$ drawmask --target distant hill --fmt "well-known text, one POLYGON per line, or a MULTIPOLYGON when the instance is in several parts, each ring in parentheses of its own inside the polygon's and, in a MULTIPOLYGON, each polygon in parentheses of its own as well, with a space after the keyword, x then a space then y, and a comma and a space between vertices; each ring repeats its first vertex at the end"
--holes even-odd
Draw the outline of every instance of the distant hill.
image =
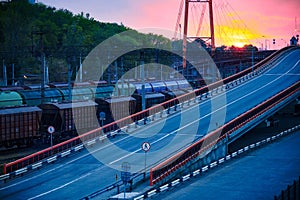
MULTIPOLYGON (((26 0, 13 0, 10 2, 0 2, 0 59, 7 65, 8 77, 11 77, 11 65, 15 64, 15 76, 19 77, 26 73, 35 74, 40 74, 41 58, 41 52, 45 53, 47 62, 49 67, 50 77, 51 81, 66 81, 67 61, 72 64, 73 72, 78 65, 80 55, 84 57, 97 45, 104 40, 116 34, 131 29, 121 24, 111 23, 103 23, 95 20, 87 13, 83 13, 75 15, 67 10, 57 10, 56 8, 47 6, 39 3, 35 4, 31 4, 26 0)), ((161 36, 154 35, 158 41, 160 40, 169 45, 169 40, 161 36)), ((0 72, 2 76, 2 66, 0 72)))

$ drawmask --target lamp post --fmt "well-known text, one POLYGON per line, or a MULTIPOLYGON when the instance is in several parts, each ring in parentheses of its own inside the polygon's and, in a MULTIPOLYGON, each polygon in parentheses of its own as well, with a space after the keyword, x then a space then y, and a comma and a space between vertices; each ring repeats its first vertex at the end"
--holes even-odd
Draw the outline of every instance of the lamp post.
POLYGON ((252 59, 252 73, 254 70, 254 46, 252 45, 251 51, 252 57, 251 55, 252 59))
POLYGON ((142 87, 142 110, 145 110, 146 108, 145 93, 145 84, 144 69, 144 51, 141 51, 140 54, 141 70, 142 87))
POLYGON ((263 48, 263 42, 257 42, 259 43, 261 47, 259 48, 262 52, 263 48))
POLYGON ((270 48, 270 40, 269 39, 265 39, 265 50, 268 50, 267 43, 268 41, 269 45, 269 50, 270 48))

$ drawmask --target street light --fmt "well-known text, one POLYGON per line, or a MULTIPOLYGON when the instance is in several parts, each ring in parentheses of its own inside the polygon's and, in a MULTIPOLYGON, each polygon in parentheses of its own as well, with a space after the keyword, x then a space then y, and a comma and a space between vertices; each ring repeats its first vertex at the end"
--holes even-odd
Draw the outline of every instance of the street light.
POLYGON ((146 108, 145 93, 145 82, 144 67, 144 51, 141 51, 140 54, 141 71, 142 87, 142 110, 145 110, 146 108))
POLYGON ((261 47, 259 48, 262 52, 263 48, 263 42, 257 42, 259 43, 261 47))
POLYGON ((267 42, 269 42, 269 50, 270 48, 270 40, 269 39, 265 39, 265 50, 268 50, 267 46, 267 42))

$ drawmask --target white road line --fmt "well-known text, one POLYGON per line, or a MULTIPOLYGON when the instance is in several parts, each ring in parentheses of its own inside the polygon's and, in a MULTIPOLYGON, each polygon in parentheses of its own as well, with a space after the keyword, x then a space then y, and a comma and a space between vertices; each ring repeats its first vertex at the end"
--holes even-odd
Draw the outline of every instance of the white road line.
POLYGON ((71 184, 80 180, 81 179, 85 178, 87 176, 91 175, 91 173, 88 173, 84 175, 79 177, 80 178, 77 178, 65 184, 53 189, 48 191, 35 196, 28 199, 28 200, 32 200, 43 196, 58 190, 67 186, 71 184))
POLYGON ((52 170, 48 170, 48 171, 41 174, 39 174, 37 175, 26 179, 18 182, 14 184, 1 188, 0 187, 0 191, 3 190, 16 186, 23 183, 39 177, 46 174, 56 170, 60 168, 61 167, 58 167, 54 168, 50 169, 52 170))
MULTIPOLYGON (((300 61, 300 59, 296 64, 285 73, 270 82, 255 90, 249 93, 248 93, 242 97, 239 98, 222 107, 219 108, 208 114, 207 114, 204 116, 183 126, 175 130, 163 137, 158 139, 153 142, 150 143, 153 144, 154 144, 160 141, 165 138, 165 137, 173 134, 180 130, 185 128, 197 122, 206 117, 211 115, 228 106, 233 104, 238 101, 246 97, 251 95, 256 92, 264 88, 273 83, 279 79, 284 76, 290 71, 294 69, 298 64, 300 61)), ((110 163, 108 164, 112 164, 121 160, 132 155, 137 152, 140 151, 140 148, 136 150, 135 151, 125 155, 125 156, 122 157, 113 161, 110 163)))
MULTIPOLYGON (((182 112, 179 113, 177 113, 169 118, 172 118, 170 119, 177 117, 177 116, 182 114, 183 111, 184 112, 186 112, 192 109, 194 109, 194 107, 201 105, 207 102, 207 101, 211 101, 215 99, 221 97, 219 96, 225 93, 220 93, 220 95, 215 96, 209 99, 207 99, 199 104, 196 104, 188 108, 182 110, 182 112)), ((132 133, 132 134, 115 142, 115 143, 120 142, 138 133, 132 133)), ((278 65, 286 59, 289 55, 293 53, 294 52, 291 52, 288 54, 277 63, 276 65, 278 65)), ((92 152, 93 153, 103 149, 111 145, 114 145, 114 142, 113 144, 109 144, 103 147, 92 152)), ((151 128, 150 127, 158 125, 156 123, 152 123, 147 125, 147 129, 151 128)), ((244 85, 243 83, 234 88, 230 91, 236 90, 244 85)), ((245 83, 246 84, 255 80, 261 77, 259 76, 256 77, 245 83)), ((272 70, 275 66, 274 66, 267 70, 268 71, 272 70)), ((207 116, 205 116, 201 118, 205 118, 207 116)), ((155 121, 158 123, 161 121, 155 121)), ((224 108, 226 105, 222 107, 224 108)), ((287 71, 286 73, 288 73, 287 71)), ((176 129, 175 131, 177 131, 176 129)))
MULTIPOLYGON (((72 160, 68 162, 57 167, 51 169, 45 172, 18 182, 19 183, 12 184, 12 185, 1 188, 0 187, 0 191, 3 190, 19 185, 27 181, 29 181, 56 170, 62 168, 62 167, 74 162, 91 154, 99 151, 111 145, 113 145, 113 143, 109 143, 111 144, 106 145, 103 147, 88 153, 72 160)), ((62 188, 74 182, 87 176, 91 174, 89 171, 89 173, 82 176, 57 188, 54 188, 54 189, 50 191, 52 192, 62 188)), ((219 95, 209 99, 208 99, 187 109, 182 110, 182 112, 185 112, 189 110, 194 108, 196 106, 206 103, 206 101, 214 99, 219 97, 219 95)), ((280 62, 275 65, 277 65, 282 62, 285 58, 289 56, 292 52, 291 52, 283 58, 280 62)), ((231 91, 235 90, 243 86, 244 84, 242 84, 232 89, 231 91)), ((132 135, 130 135, 115 142, 120 142, 126 139, 132 135)), ((247 82, 245 82, 245 84, 251 82, 260 77, 255 77, 255 78, 247 82)), ((156 141, 154 142, 157 142, 163 139, 169 135, 167 135, 156 141)), ((170 117, 175 117, 182 113, 178 113, 170 117)), ((48 190, 48 192, 41 194, 41 196, 42 196, 51 192, 48 190)), ((300 60, 294 65, 293 69, 297 64, 298 64, 300 60)), ((205 115, 207 116, 203 116, 200 120, 204 118, 209 115, 205 115)), ((217 109, 219 110, 224 108, 226 106, 222 106, 224 107, 217 109)), ((289 71, 282 75, 282 76, 287 74, 291 69, 289 71)), ((102 166, 98 168, 102 168, 106 165, 102 165, 102 166)), ((36 198, 40 197, 39 195, 35 197, 32 198, 36 198)), ((268 71, 275 67, 275 66, 271 68, 268 71)), ((155 124, 151 124, 152 127, 155 124)), ((266 86, 270 84, 270 83, 266 85, 264 86, 266 86)), ((238 101, 237 99, 234 103, 238 101)), ((197 121, 197 120, 193 122, 191 123, 193 123, 197 121)), ((275 79, 273 82, 278 79, 275 79)), ((262 88, 264 87, 257 89, 258 90, 262 88)), ((243 97, 239 99, 239 100, 243 98, 243 97)), ((209 113, 212 114, 214 113, 209 113)))
MULTIPOLYGON (((133 154, 139 152, 137 151, 141 151, 140 147, 139 149, 135 150, 135 151, 125 155, 126 156, 124 156, 113 161, 108 164, 111 165, 123 159, 132 155, 133 154)), ((169 133, 165 135, 157 140, 153 142, 151 142, 151 146, 152 145, 162 140, 167 137, 171 134, 173 133, 169 133)))
MULTIPOLYGON (((292 73, 288 74, 284 74, 287 76, 300 76, 300 74, 297 74, 292 73)), ((265 75, 270 76, 274 76, 283 75, 281 74, 266 74, 265 75)))

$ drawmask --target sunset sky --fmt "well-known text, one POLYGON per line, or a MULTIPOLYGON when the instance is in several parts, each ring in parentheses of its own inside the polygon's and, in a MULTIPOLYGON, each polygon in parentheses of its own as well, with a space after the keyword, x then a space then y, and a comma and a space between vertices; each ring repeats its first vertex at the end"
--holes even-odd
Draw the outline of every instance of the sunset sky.
MULTIPOLYGON (((214 0, 214 4, 223 5, 215 8, 215 18, 217 37, 221 34, 225 32, 232 37, 230 40, 217 42, 217 46, 221 43, 233 44, 237 46, 247 43, 252 43, 259 47, 265 48, 265 44, 272 49, 277 49, 286 46, 292 36, 299 33, 300 29, 300 0, 253 0, 249 1, 235 0, 214 0), (297 33, 295 30, 295 19, 297 16, 297 33), (272 39, 276 39, 276 44, 272 45, 272 39), (227 2, 226 8, 224 2, 227 2)), ((136 29, 149 28, 159 28, 174 31, 180 3, 181 0, 88 0, 39 0, 41 3, 58 8, 62 8, 70 10, 75 14, 82 12, 89 13, 91 17, 103 22, 109 22, 122 23, 126 26, 136 29)), ((189 28, 191 34, 194 31, 189 28)), ((191 22, 190 27, 193 27, 191 22)))

